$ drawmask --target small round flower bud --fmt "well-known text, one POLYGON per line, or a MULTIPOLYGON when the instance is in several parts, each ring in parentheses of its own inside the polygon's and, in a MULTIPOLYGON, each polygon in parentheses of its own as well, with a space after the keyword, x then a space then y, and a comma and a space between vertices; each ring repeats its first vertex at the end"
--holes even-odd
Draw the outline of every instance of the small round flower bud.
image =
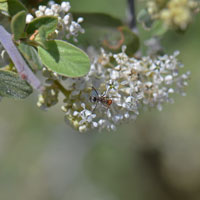
POLYGON ((31 14, 27 14, 26 19, 26 23, 30 23, 33 19, 33 16, 31 14))
POLYGON ((82 23, 84 20, 84 18, 83 17, 79 17, 77 20, 78 23, 82 23))

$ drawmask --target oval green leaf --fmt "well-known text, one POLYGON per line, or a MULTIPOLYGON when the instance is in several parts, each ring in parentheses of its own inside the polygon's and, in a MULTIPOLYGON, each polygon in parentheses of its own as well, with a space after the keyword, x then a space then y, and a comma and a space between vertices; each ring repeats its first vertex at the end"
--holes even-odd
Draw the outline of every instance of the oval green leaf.
POLYGON ((14 39, 17 40, 19 40, 22 36, 23 35, 26 22, 25 23, 26 17, 26 13, 25 11, 21 11, 19 12, 14 16, 13 17, 11 23, 11 30, 14 35, 14 39))
POLYGON ((58 21, 57 17, 51 16, 41 16, 43 17, 39 17, 30 22, 27 26, 26 32, 29 34, 32 34, 36 31, 34 30, 39 30, 40 27, 41 29, 42 25, 46 31, 47 31, 46 36, 50 33, 52 33, 56 28, 58 21))
POLYGON ((8 71, 0 70, 0 96, 8 97, 16 99, 23 99, 29 96, 32 92, 32 88, 26 81, 21 79, 16 73, 8 71))
POLYGON ((132 55, 138 50, 139 46, 139 39, 137 35, 133 33, 129 27, 125 26, 124 25, 121 20, 115 17, 113 17, 107 14, 101 13, 73 13, 73 17, 76 19, 81 16, 84 18, 84 22, 80 25, 85 29, 85 34, 80 34, 78 37, 79 44, 87 48, 90 45, 94 46, 99 49, 99 46, 102 46, 108 50, 115 53, 120 52, 121 50, 122 45, 126 45, 127 47, 126 53, 129 55, 132 55))
POLYGON ((8 0, 8 11, 10 15, 10 16, 14 16, 15 15, 19 12, 23 10, 27 12, 27 10, 25 6, 18 0, 8 0))
MULTIPOLYGON (((102 41, 115 32, 118 32, 116 27, 123 26, 123 24, 121 20, 117 18, 111 16, 107 14, 101 13, 73 13, 73 17, 76 21, 79 17, 83 17, 84 18, 84 22, 80 25, 85 29, 85 34, 79 34, 78 38, 79 44, 80 44, 85 47, 87 47, 90 45, 94 46, 98 48, 99 48, 100 45, 102 45, 102 41)), ((73 40, 71 40, 69 41, 73 43, 73 40)))
MULTIPOLYGON (((120 28, 120 29, 124 37, 124 40, 123 45, 126 45, 127 49, 126 47, 126 51, 127 55, 131 56, 139 49, 140 45, 139 38, 129 27, 125 26, 121 27, 120 28)), ((121 49, 120 50, 121 52, 121 49)))
POLYGON ((18 47, 21 53, 22 53, 26 60, 33 70, 35 70, 42 69, 42 63, 38 55, 38 53, 35 48, 31 46, 24 43, 20 43, 20 45, 18 47))
POLYGON ((51 40, 53 41, 48 41, 45 43, 46 49, 39 47, 38 50, 39 55, 44 65, 51 70, 61 75, 69 77, 80 77, 85 75, 89 72, 90 66, 90 61, 86 53, 84 52, 80 49, 69 43, 59 40, 51 40))

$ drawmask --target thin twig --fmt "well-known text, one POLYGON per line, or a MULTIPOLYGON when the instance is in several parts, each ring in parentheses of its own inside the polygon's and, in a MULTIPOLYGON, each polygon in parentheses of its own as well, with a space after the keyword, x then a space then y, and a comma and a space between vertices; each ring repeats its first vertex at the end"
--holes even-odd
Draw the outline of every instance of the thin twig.
MULTIPOLYGON (((134 32, 139 38, 139 32, 137 26, 136 13, 135 4, 135 0, 127 0, 128 4, 129 14, 130 15, 129 26, 131 28, 132 32, 134 32)), ((136 57, 140 58, 142 55, 140 48, 135 54, 136 57)))
POLYGON ((25 79, 33 88, 38 90, 41 92, 43 88, 42 89, 41 83, 40 81, 30 69, 21 55, 13 42, 11 34, 6 31, 3 26, 0 25, 0 41, 8 54, 12 60, 16 68, 22 79, 25 79))
POLYGON ((131 29, 135 29, 136 27, 136 18, 135 5, 135 1, 133 0, 128 0, 128 6, 131 18, 129 24, 129 25, 131 29))

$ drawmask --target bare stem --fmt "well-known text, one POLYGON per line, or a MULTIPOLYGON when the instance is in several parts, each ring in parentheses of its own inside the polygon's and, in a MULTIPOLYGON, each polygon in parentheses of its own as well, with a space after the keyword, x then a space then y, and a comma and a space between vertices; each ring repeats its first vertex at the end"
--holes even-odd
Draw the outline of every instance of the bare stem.
POLYGON ((0 25, 0 41, 5 49, 12 60, 16 68, 22 79, 25 79, 33 88, 38 90, 41 92, 43 88, 40 81, 30 69, 19 52, 12 40, 12 38, 11 34, 6 31, 3 26, 0 25))
POLYGON ((127 0, 128 2, 128 6, 131 18, 130 21, 129 25, 131 29, 135 29, 136 27, 136 16, 135 5, 135 1, 133 0, 127 0))

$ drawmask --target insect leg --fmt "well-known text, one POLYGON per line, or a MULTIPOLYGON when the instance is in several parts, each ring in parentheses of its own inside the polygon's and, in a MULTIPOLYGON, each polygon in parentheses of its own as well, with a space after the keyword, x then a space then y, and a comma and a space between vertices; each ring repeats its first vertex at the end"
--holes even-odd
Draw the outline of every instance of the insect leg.
POLYGON ((98 102, 96 102, 94 109, 93 108, 92 113, 94 112, 97 106, 98 102))

